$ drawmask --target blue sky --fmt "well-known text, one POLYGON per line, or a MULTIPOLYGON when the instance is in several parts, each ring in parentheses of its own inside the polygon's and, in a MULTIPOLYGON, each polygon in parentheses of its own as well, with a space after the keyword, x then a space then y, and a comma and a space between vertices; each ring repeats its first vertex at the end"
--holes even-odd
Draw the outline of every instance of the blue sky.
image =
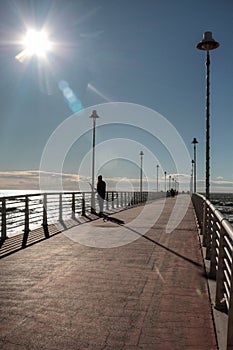
MULTIPOLYGON (((233 125, 233 0, 144 0, 100 0, 20 1, 0 1, 0 46, 0 68, 1 72, 0 89, 1 118, 0 141, 0 189, 26 189, 35 188, 42 154, 47 142, 57 127, 72 115, 74 106, 68 104, 62 93, 61 86, 62 80, 73 91, 83 109, 109 102, 123 102, 137 104, 158 112, 174 126, 183 140, 192 158, 193 154, 192 138, 196 137, 199 142, 197 146, 197 167, 198 189, 203 191, 203 181, 205 177, 205 53, 196 49, 196 45, 202 38, 203 32, 212 31, 214 39, 220 42, 220 47, 211 52, 211 191, 232 191, 233 181, 233 149, 232 145, 233 125), (14 58, 22 49, 20 42, 28 27, 39 29, 44 27, 54 45, 45 62, 34 57, 21 63, 14 58)), ((144 164, 151 180, 155 180, 156 164, 147 164, 147 149, 155 153, 161 165, 159 176, 162 188, 164 170, 169 174, 176 174, 173 160, 161 150, 164 147, 143 131, 130 127, 111 125, 103 126, 97 130, 96 143, 100 144, 110 138, 120 137, 138 142, 139 146, 135 148, 135 159, 139 157, 139 151, 145 146, 144 164)), ((78 142, 73 145, 64 161, 64 171, 70 184, 77 174, 84 178, 90 176, 92 164, 80 173, 80 164, 91 149, 91 125, 87 115, 86 121, 80 118, 80 123, 86 123, 86 132, 78 142)), ((102 171, 107 178, 122 177, 122 166, 125 171, 125 178, 137 179, 139 166, 134 159, 118 163, 109 167, 106 161, 95 171, 102 171)))

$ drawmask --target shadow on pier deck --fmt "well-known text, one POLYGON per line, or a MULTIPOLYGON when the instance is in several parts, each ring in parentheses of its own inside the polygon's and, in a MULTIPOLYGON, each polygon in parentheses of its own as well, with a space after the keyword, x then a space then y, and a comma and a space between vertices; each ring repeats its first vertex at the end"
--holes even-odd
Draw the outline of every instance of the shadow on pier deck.
MULTIPOLYGON (((127 350, 143 349, 148 350, 217 350, 217 344, 202 255, 192 204, 190 203, 185 216, 180 224, 170 234, 164 231, 176 199, 168 198, 160 216, 156 222, 145 232, 145 222, 134 220, 141 211, 141 206, 117 213, 117 217, 125 221, 125 226, 118 226, 114 223, 104 222, 100 219, 72 228, 4 258, 1 262, 1 286, 0 290, 1 312, 0 347, 5 350, 10 349, 54 349, 127 350), (108 235, 112 238, 107 241, 108 248, 100 248, 108 235), (125 235, 133 239, 124 241, 125 235), (99 231, 98 239, 94 234, 99 231)), ((153 217, 162 201, 158 200, 147 205, 147 215, 153 217)))

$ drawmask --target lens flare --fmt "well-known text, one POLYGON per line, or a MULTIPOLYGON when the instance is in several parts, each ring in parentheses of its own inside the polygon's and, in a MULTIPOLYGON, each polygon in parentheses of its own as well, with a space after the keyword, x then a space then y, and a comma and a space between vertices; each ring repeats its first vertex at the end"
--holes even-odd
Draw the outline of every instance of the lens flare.
POLYGON ((58 83, 59 88, 62 92, 65 100, 72 112, 76 113, 77 112, 83 109, 82 103, 81 102, 70 87, 68 83, 68 82, 65 81, 63 80, 58 83))

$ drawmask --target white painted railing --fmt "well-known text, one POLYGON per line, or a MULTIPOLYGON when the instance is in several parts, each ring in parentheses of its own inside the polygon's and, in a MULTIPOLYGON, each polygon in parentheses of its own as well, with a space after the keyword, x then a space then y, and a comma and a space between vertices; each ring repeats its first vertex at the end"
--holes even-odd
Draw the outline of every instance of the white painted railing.
POLYGON ((193 194, 192 199, 201 233, 203 236, 203 246, 206 247, 206 259, 210 260, 210 276, 216 280, 215 308, 218 310, 225 311, 228 315, 227 347, 227 350, 233 350, 233 226, 223 216, 210 201, 205 199, 205 197, 198 194, 193 194))

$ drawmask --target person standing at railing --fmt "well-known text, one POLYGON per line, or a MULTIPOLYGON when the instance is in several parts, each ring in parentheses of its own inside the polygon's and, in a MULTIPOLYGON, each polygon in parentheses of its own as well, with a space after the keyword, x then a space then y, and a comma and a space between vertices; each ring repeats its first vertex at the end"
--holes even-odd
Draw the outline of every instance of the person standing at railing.
POLYGON ((106 184, 104 180, 103 182, 102 175, 100 175, 98 176, 97 189, 97 197, 99 205, 100 212, 99 213, 100 217, 103 213, 103 206, 105 198, 106 192, 106 184))

